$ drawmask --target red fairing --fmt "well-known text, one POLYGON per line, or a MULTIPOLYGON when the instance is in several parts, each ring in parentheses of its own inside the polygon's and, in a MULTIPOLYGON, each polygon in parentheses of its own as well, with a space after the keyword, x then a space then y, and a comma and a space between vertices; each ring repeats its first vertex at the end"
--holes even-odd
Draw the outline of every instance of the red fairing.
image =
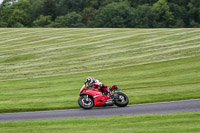
POLYGON ((79 93, 79 95, 87 95, 92 96, 94 101, 96 107, 97 106, 104 105, 105 102, 111 98, 109 97, 108 97, 102 94, 101 90, 99 89, 97 88, 99 87, 94 86, 96 87, 92 87, 89 89, 90 88, 85 88, 85 84, 81 89, 79 93))

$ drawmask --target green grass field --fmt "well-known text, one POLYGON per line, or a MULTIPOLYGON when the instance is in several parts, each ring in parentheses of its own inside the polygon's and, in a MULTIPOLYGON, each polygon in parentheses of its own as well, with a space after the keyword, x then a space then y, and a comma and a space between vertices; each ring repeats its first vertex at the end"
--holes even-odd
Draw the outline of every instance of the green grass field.
POLYGON ((39 29, 41 28, 31 29, 26 29, 0 29, 0 113, 5 112, 14 112, 63 109, 79 108, 77 102, 79 90, 88 76, 93 76, 105 84, 109 85, 116 84, 121 88, 122 92, 126 93, 130 99, 130 104, 158 102, 191 99, 200 98, 200 28, 188 29, 83 29, 39 29))
POLYGON ((200 112, 193 112, 191 113, 182 113, 168 114, 150 115, 128 116, 109 117, 97 118, 84 118, 70 119, 48 120, 21 121, 11 122, 0 122, 0 132, 3 133, 41 133, 96 133, 100 133, 104 132, 109 133, 200 133, 200 112))

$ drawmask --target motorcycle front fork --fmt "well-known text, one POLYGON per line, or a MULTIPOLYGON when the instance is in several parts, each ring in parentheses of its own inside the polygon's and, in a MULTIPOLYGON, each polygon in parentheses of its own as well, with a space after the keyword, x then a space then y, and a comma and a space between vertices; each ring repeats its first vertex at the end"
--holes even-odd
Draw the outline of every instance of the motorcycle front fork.
POLYGON ((84 99, 85 101, 89 101, 88 96, 89 95, 84 95, 84 99))

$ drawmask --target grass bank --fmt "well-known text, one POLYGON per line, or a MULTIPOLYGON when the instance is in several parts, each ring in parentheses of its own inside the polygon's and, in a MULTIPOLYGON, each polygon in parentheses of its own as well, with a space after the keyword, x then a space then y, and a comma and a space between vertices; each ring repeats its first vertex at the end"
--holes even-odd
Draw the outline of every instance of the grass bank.
POLYGON ((196 28, 192 29, 50 29, 0 29, 0 113, 5 112, 15 112, 30 111, 78 108, 77 100, 79 90, 85 80, 86 77, 91 75, 108 85, 117 84, 121 89, 125 93, 130 97, 130 104, 137 103, 145 103, 167 101, 182 100, 200 98, 200 29, 196 28))
POLYGON ((94 133, 92 132, 99 133, 105 132, 108 133, 134 133, 166 133, 189 133, 187 132, 194 133, 200 133, 200 126, 199 128, 200 121, 200 112, 192 112, 190 113, 183 113, 151 115, 128 116, 107 117, 95 118, 84 118, 70 119, 48 120, 21 121, 11 122, 0 122, 0 132, 3 133, 36 133, 40 132, 41 133, 70 132, 77 133, 81 132, 94 133))

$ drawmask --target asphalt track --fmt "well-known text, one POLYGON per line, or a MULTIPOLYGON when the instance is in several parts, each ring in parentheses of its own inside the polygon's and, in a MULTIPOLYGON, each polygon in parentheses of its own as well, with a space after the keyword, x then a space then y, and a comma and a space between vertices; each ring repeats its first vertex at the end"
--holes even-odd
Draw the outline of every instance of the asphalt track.
POLYGON ((76 109, 66 110, 46 111, 35 112, 15 113, 1 113, 0 116, 0 122, 7 121, 31 120, 52 119, 74 118, 93 117, 114 116, 127 115, 131 115, 152 114, 172 113, 181 112, 191 112, 200 111, 200 99, 196 99, 192 100, 177 101, 169 102, 162 102, 158 103, 142 104, 130 105, 126 107, 114 107, 116 106, 110 107, 103 107, 95 108, 91 110, 76 109))

